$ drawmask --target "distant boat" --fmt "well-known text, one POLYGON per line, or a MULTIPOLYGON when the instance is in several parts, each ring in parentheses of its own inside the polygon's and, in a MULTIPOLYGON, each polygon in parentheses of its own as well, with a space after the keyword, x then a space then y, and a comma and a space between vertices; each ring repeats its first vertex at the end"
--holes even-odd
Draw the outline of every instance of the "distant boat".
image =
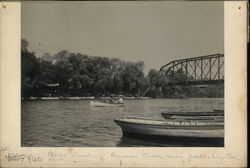
POLYGON ((41 100, 59 100, 59 97, 41 97, 41 100))
POLYGON ((108 103, 107 103, 96 101, 90 101, 90 105, 92 106, 99 107, 121 107, 125 104, 108 103))
POLYGON ((40 98, 38 97, 31 97, 33 96, 26 98, 29 100, 38 100, 40 98))
POLYGON ((137 97, 137 99, 150 99, 150 97, 137 97))
POLYGON ((59 96, 59 99, 62 100, 69 100, 69 97, 59 96))
POLYGON ((184 117, 188 117, 205 118, 203 119, 215 116, 224 116, 224 113, 220 111, 204 112, 173 112, 169 111, 171 112, 162 112, 161 114, 163 118, 168 119, 169 119, 175 116, 184 117))
MULTIPOLYGON (((178 119, 193 120, 213 120, 220 121, 224 121, 224 116, 188 116, 178 115, 174 115, 170 117, 170 119, 178 119)), ((165 118, 168 119, 169 119, 169 118, 165 118)))
POLYGON ((60 96, 59 99, 62 100, 93 100, 94 98, 94 96, 86 97, 66 97, 60 96))
POLYGON ((124 117, 126 118, 119 119, 115 119, 114 122, 121 127, 122 130, 124 135, 136 135, 145 136, 176 137, 199 138, 223 138, 224 136, 224 122, 216 122, 200 121, 194 120, 196 121, 188 120, 156 120, 134 117, 124 117))
POLYGON ((75 96, 77 97, 67 97, 71 100, 81 100, 81 97, 75 96))
POLYGON ((224 110, 225 109, 213 109, 214 112, 222 112, 223 114, 224 110))
POLYGON ((89 97, 81 97, 82 100, 92 100, 96 97, 92 96, 87 96, 89 97))

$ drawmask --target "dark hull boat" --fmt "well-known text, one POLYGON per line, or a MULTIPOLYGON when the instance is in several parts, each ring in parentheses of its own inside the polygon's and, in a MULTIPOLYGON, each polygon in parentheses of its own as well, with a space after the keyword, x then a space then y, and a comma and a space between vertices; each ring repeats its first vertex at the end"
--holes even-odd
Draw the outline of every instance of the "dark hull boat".
POLYGON ((201 138, 224 138, 224 122, 215 121, 189 120, 156 120, 148 119, 133 117, 125 117, 127 118, 117 119, 114 120, 116 124, 120 126, 122 130, 124 135, 143 135, 150 136, 171 137, 178 137, 201 138))
POLYGON ((224 110, 222 109, 213 109, 214 112, 219 112, 224 113, 224 110))
POLYGON ((215 118, 219 119, 223 119, 224 117, 224 110, 223 112, 219 111, 221 112, 214 111, 210 112, 163 112, 161 113, 162 117, 166 119, 177 118, 182 118, 198 120, 206 120, 217 119, 215 118))
POLYGON ((140 134, 124 133, 120 140, 117 144, 117 146, 122 147, 144 147, 148 146, 155 147, 223 147, 224 145, 224 138, 203 138, 183 137, 175 137, 171 136, 171 137, 162 136, 158 136, 144 135, 140 134))

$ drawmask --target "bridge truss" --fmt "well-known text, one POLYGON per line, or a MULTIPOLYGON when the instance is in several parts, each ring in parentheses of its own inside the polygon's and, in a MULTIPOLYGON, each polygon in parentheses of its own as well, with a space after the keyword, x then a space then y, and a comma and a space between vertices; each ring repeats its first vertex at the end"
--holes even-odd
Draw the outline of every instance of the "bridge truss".
POLYGON ((190 58, 171 61, 171 62, 165 65, 160 68, 160 72, 164 73, 169 80, 169 81, 175 85, 199 85, 220 84, 224 84, 224 55, 222 54, 213 54, 215 55, 210 55, 195 57, 190 58))

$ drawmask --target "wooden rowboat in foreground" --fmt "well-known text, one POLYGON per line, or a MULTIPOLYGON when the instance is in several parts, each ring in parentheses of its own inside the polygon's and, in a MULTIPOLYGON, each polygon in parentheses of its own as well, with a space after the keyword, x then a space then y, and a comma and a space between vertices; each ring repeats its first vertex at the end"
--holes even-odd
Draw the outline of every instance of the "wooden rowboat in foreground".
POLYGON ((115 123, 120 126, 122 130, 124 135, 135 134, 144 136, 145 135, 153 136, 170 137, 178 137, 201 138, 224 138, 224 122, 211 121, 195 120, 196 121, 190 120, 156 120, 134 117, 124 117, 126 118, 116 119, 114 121, 115 123))

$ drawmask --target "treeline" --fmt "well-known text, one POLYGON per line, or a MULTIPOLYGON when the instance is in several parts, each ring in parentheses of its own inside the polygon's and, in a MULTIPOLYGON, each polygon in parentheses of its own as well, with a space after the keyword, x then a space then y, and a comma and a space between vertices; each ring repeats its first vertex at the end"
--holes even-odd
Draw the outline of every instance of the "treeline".
MULTIPOLYGON (((216 86, 212 89, 201 89, 195 86, 187 86, 181 87, 173 86, 169 86, 169 80, 162 74, 156 70, 152 69, 146 76, 143 72, 144 66, 144 62, 126 62, 116 58, 101 57, 88 55, 79 53, 72 53, 65 50, 59 52, 53 56, 48 53, 45 54, 41 57, 36 57, 35 53, 28 50, 28 41, 22 38, 21 47, 21 79, 22 97, 39 96, 65 96, 100 96, 104 95, 107 96, 113 94, 129 96, 140 96, 161 97, 176 98, 184 96, 187 97, 223 97, 223 92, 220 86, 216 86), (59 84, 54 93, 48 93, 48 84, 59 84)), ((180 80, 178 79, 170 79, 173 80, 180 80)))

